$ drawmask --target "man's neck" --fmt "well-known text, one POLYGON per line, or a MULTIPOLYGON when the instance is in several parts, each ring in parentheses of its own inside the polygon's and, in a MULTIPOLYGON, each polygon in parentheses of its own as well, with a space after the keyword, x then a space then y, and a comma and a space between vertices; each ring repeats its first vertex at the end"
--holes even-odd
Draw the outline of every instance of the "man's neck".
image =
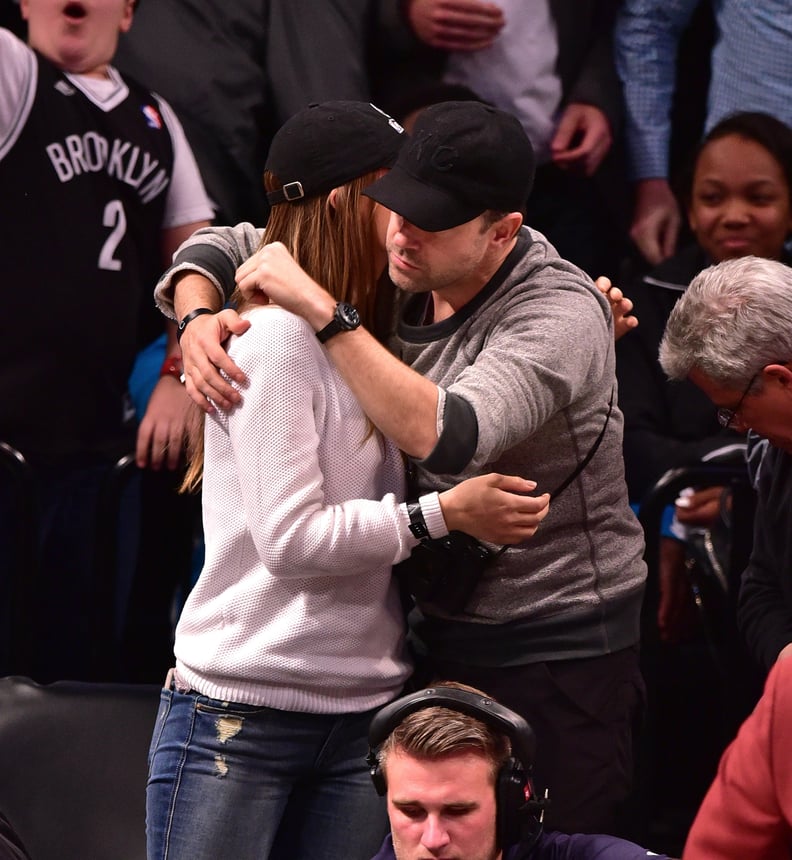
POLYGON ((516 236, 498 256, 486 261, 479 270, 463 283, 451 285, 439 291, 432 291, 431 298, 432 308, 427 308, 427 317, 431 317, 431 321, 437 323, 449 318, 475 298, 491 281, 513 249, 517 241, 516 236))

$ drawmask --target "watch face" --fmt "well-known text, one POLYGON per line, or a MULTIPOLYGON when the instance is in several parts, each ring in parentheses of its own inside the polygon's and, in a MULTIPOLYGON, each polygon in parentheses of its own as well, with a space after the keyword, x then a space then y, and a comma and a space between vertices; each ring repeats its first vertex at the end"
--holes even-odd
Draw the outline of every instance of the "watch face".
POLYGON ((348 330, 356 329, 360 324, 360 317, 356 308, 350 304, 345 302, 341 302, 337 304, 336 317, 341 325, 348 330))

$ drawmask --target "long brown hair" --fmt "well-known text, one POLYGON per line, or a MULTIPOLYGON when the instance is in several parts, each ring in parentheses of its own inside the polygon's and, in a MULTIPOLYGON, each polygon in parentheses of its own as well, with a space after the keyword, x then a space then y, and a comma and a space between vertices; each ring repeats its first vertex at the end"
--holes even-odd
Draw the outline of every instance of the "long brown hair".
MULTIPOLYGON (((362 195, 362 190, 379 176, 378 170, 353 180, 327 194, 300 201, 280 203, 272 208, 260 247, 275 241, 281 241, 309 276, 324 286, 337 301, 348 301, 357 307, 364 327, 371 328, 373 322, 376 284, 379 274, 376 263, 377 238, 374 217, 375 203, 362 195)), ((198 491, 202 479, 204 458, 203 412, 194 406, 195 413, 191 422, 188 444, 188 465, 181 491, 198 491)), ((269 191, 282 187, 280 181, 270 171, 264 171, 264 187, 269 191)), ((238 290, 232 296, 240 311, 248 307, 238 290)))
MULTIPOLYGON (((276 241, 282 242, 309 276, 324 286, 337 301, 348 301, 357 307, 364 325, 370 329, 372 322, 375 284, 380 273, 375 266, 377 239, 374 223, 374 203, 362 195, 363 189, 372 183, 378 174, 369 173, 337 188, 333 192, 303 201, 276 205, 272 209, 261 245, 276 241)), ((265 171, 264 180, 267 191, 278 189, 281 185, 272 173, 265 171)))

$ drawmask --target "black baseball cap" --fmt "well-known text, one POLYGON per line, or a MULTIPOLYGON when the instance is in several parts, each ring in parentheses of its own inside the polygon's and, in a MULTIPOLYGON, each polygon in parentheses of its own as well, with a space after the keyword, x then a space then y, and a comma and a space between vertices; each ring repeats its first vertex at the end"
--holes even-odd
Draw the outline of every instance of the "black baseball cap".
POLYGON ((530 141, 520 123, 513 115, 481 102, 467 100, 443 102, 427 107, 418 117, 411 137, 405 144, 392 170, 368 187, 365 194, 424 230, 434 232, 449 229, 471 220, 490 209, 509 212, 523 210, 532 186, 535 169, 535 157, 530 141))
POLYGON ((362 102, 340 100, 311 105, 291 117, 279 130, 273 139, 266 162, 266 169, 274 174, 282 184, 282 188, 269 192, 266 197, 271 205, 316 197, 376 169, 391 167, 395 161, 406 135, 401 125, 374 105, 362 102))

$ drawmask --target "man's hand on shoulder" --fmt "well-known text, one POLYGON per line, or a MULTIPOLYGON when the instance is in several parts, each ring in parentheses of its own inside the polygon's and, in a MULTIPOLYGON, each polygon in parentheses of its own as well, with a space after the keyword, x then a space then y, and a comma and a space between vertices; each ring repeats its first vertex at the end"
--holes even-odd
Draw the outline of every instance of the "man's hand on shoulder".
POLYGON ((236 282, 246 301, 271 302, 303 318, 318 331, 331 320, 337 301, 304 271, 294 259, 284 244, 276 241, 265 245, 237 269, 236 282))
POLYGON ((187 394, 206 412, 215 411, 211 401, 222 409, 228 409, 241 401, 241 395, 221 373, 241 384, 246 381, 245 375, 229 357, 223 345, 230 335, 243 333, 250 327, 250 321, 241 318, 234 309, 225 309, 216 314, 205 314, 194 318, 184 330, 180 341, 187 394))
POLYGON ((639 322, 637 317, 630 315, 633 309, 633 303, 630 299, 625 297, 620 289, 612 284, 609 278, 601 276, 596 279, 595 284, 600 291, 609 301, 614 322, 614 339, 618 340, 626 333, 638 326, 639 322))

